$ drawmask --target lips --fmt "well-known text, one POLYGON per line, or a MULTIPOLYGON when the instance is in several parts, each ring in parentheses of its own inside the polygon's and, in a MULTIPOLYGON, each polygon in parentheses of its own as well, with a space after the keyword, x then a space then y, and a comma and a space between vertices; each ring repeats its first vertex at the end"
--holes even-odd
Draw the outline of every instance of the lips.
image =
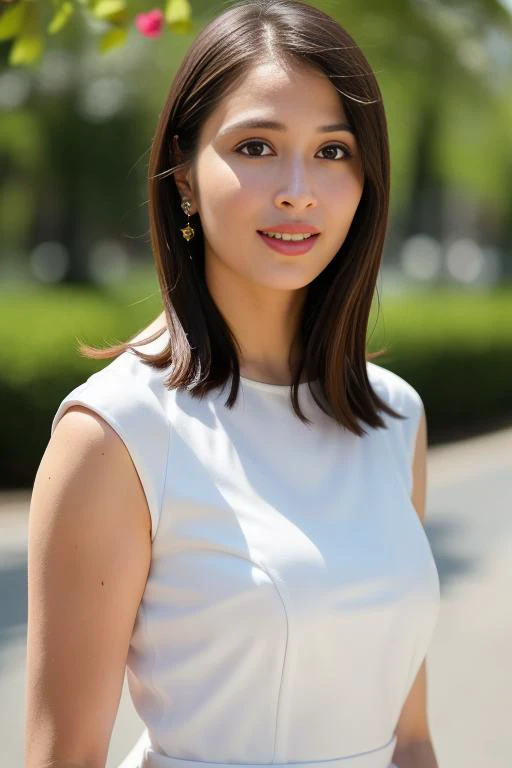
POLYGON ((311 236, 305 239, 299 241, 278 239, 269 236, 258 230, 258 234, 262 241, 271 249, 285 255, 300 255, 306 253, 312 249, 319 237, 319 234, 311 234, 311 236))
POLYGON ((320 230, 312 225, 298 222, 289 222, 285 224, 265 227, 257 231, 261 233, 268 232, 273 233, 296 234, 319 234, 320 230))

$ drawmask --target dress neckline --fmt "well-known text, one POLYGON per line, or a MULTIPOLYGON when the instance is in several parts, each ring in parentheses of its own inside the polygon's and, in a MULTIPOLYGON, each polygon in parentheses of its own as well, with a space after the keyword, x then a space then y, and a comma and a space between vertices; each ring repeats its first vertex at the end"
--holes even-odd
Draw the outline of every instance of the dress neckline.
MULTIPOLYGON (((292 384, 285 384, 283 385, 270 383, 252 379, 240 375, 240 381, 243 386, 260 389, 264 391, 273 392, 279 394, 288 394, 292 388, 292 384)), ((299 382, 299 391, 300 391, 314 382, 306 381, 299 382)))

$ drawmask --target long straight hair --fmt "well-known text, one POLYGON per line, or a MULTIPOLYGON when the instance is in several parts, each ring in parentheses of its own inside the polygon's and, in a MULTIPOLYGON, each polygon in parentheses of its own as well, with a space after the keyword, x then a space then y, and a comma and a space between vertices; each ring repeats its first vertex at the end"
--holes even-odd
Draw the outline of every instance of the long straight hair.
POLYGON ((252 66, 270 59, 313 68, 327 76, 338 93, 361 150, 364 173, 363 193, 344 243, 324 270, 309 284, 295 341, 299 340, 303 351, 291 385, 291 400, 295 413, 305 424, 310 422, 299 407, 298 386, 305 375, 316 403, 341 425, 358 436, 366 433, 358 419, 374 428, 386 426, 379 409, 396 418, 404 418, 377 395, 369 382, 366 363, 387 351, 366 352, 366 338, 370 310, 383 253, 389 206, 390 168, 387 126, 380 88, 367 60, 351 36, 331 16, 298 0, 251 0, 231 6, 207 25, 191 45, 174 77, 152 141, 148 173, 150 238, 168 327, 142 340, 126 342, 101 349, 82 344, 79 351, 85 356, 100 359, 113 358, 130 349, 145 363, 157 369, 170 368, 164 384, 170 389, 186 389, 197 398, 232 379, 227 405, 230 409, 237 399, 240 382, 239 345, 212 298, 205 279, 203 230, 198 216, 192 221, 196 234, 193 241, 185 242, 179 231, 185 222, 173 173, 193 162, 202 126, 226 94, 244 77, 252 66), (160 337, 168 329, 170 338, 161 352, 151 354, 135 349, 160 337), (315 379, 321 385, 318 395, 310 384, 315 379))

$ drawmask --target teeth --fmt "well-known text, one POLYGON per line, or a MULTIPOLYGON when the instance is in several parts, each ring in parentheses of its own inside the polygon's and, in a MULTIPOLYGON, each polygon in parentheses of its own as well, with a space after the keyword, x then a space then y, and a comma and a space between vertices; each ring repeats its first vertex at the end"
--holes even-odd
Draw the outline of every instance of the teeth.
POLYGON ((311 233, 305 233, 303 234, 299 233, 297 234, 279 233, 264 232, 262 233, 269 237, 277 239, 281 239, 287 241, 299 241, 307 239, 311 237, 311 233))

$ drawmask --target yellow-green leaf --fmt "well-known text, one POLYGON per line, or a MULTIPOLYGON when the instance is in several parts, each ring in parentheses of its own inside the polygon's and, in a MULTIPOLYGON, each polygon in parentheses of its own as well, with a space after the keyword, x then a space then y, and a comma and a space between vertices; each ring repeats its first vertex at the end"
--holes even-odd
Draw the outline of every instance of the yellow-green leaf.
POLYGON ((114 14, 110 16, 108 20, 112 23, 118 25, 123 25, 127 23, 129 18, 128 10, 124 10, 114 14))
POLYGON ((92 14, 96 17, 102 19, 109 20, 111 16, 120 12, 126 10, 126 0, 99 0, 91 9, 92 14))
POLYGON ((60 31, 67 23, 73 14, 74 10, 74 5, 70 2, 64 2, 60 8, 56 12, 49 25, 48 24, 47 32, 52 35, 60 31))
POLYGON ((168 0, 165 12, 165 20, 173 29, 175 24, 176 25, 189 22, 191 18, 192 12, 191 6, 188 0, 168 0))
POLYGON ((98 49, 101 53, 106 53, 110 50, 125 43, 128 33, 127 29, 120 27, 116 27, 103 34, 99 40, 98 49))
POLYGON ((23 27, 28 6, 27 2, 19 2, 13 6, 5 9, 0 16, 0 41, 7 40, 17 36, 19 34, 23 27))
POLYGON ((177 22, 169 24, 169 28, 175 33, 180 34, 186 34, 191 32, 193 25, 191 20, 186 21, 177 22))
POLYGON ((9 64, 12 66, 30 64, 34 62, 39 58, 43 48, 43 38, 39 35, 21 35, 12 45, 9 55, 9 64))

